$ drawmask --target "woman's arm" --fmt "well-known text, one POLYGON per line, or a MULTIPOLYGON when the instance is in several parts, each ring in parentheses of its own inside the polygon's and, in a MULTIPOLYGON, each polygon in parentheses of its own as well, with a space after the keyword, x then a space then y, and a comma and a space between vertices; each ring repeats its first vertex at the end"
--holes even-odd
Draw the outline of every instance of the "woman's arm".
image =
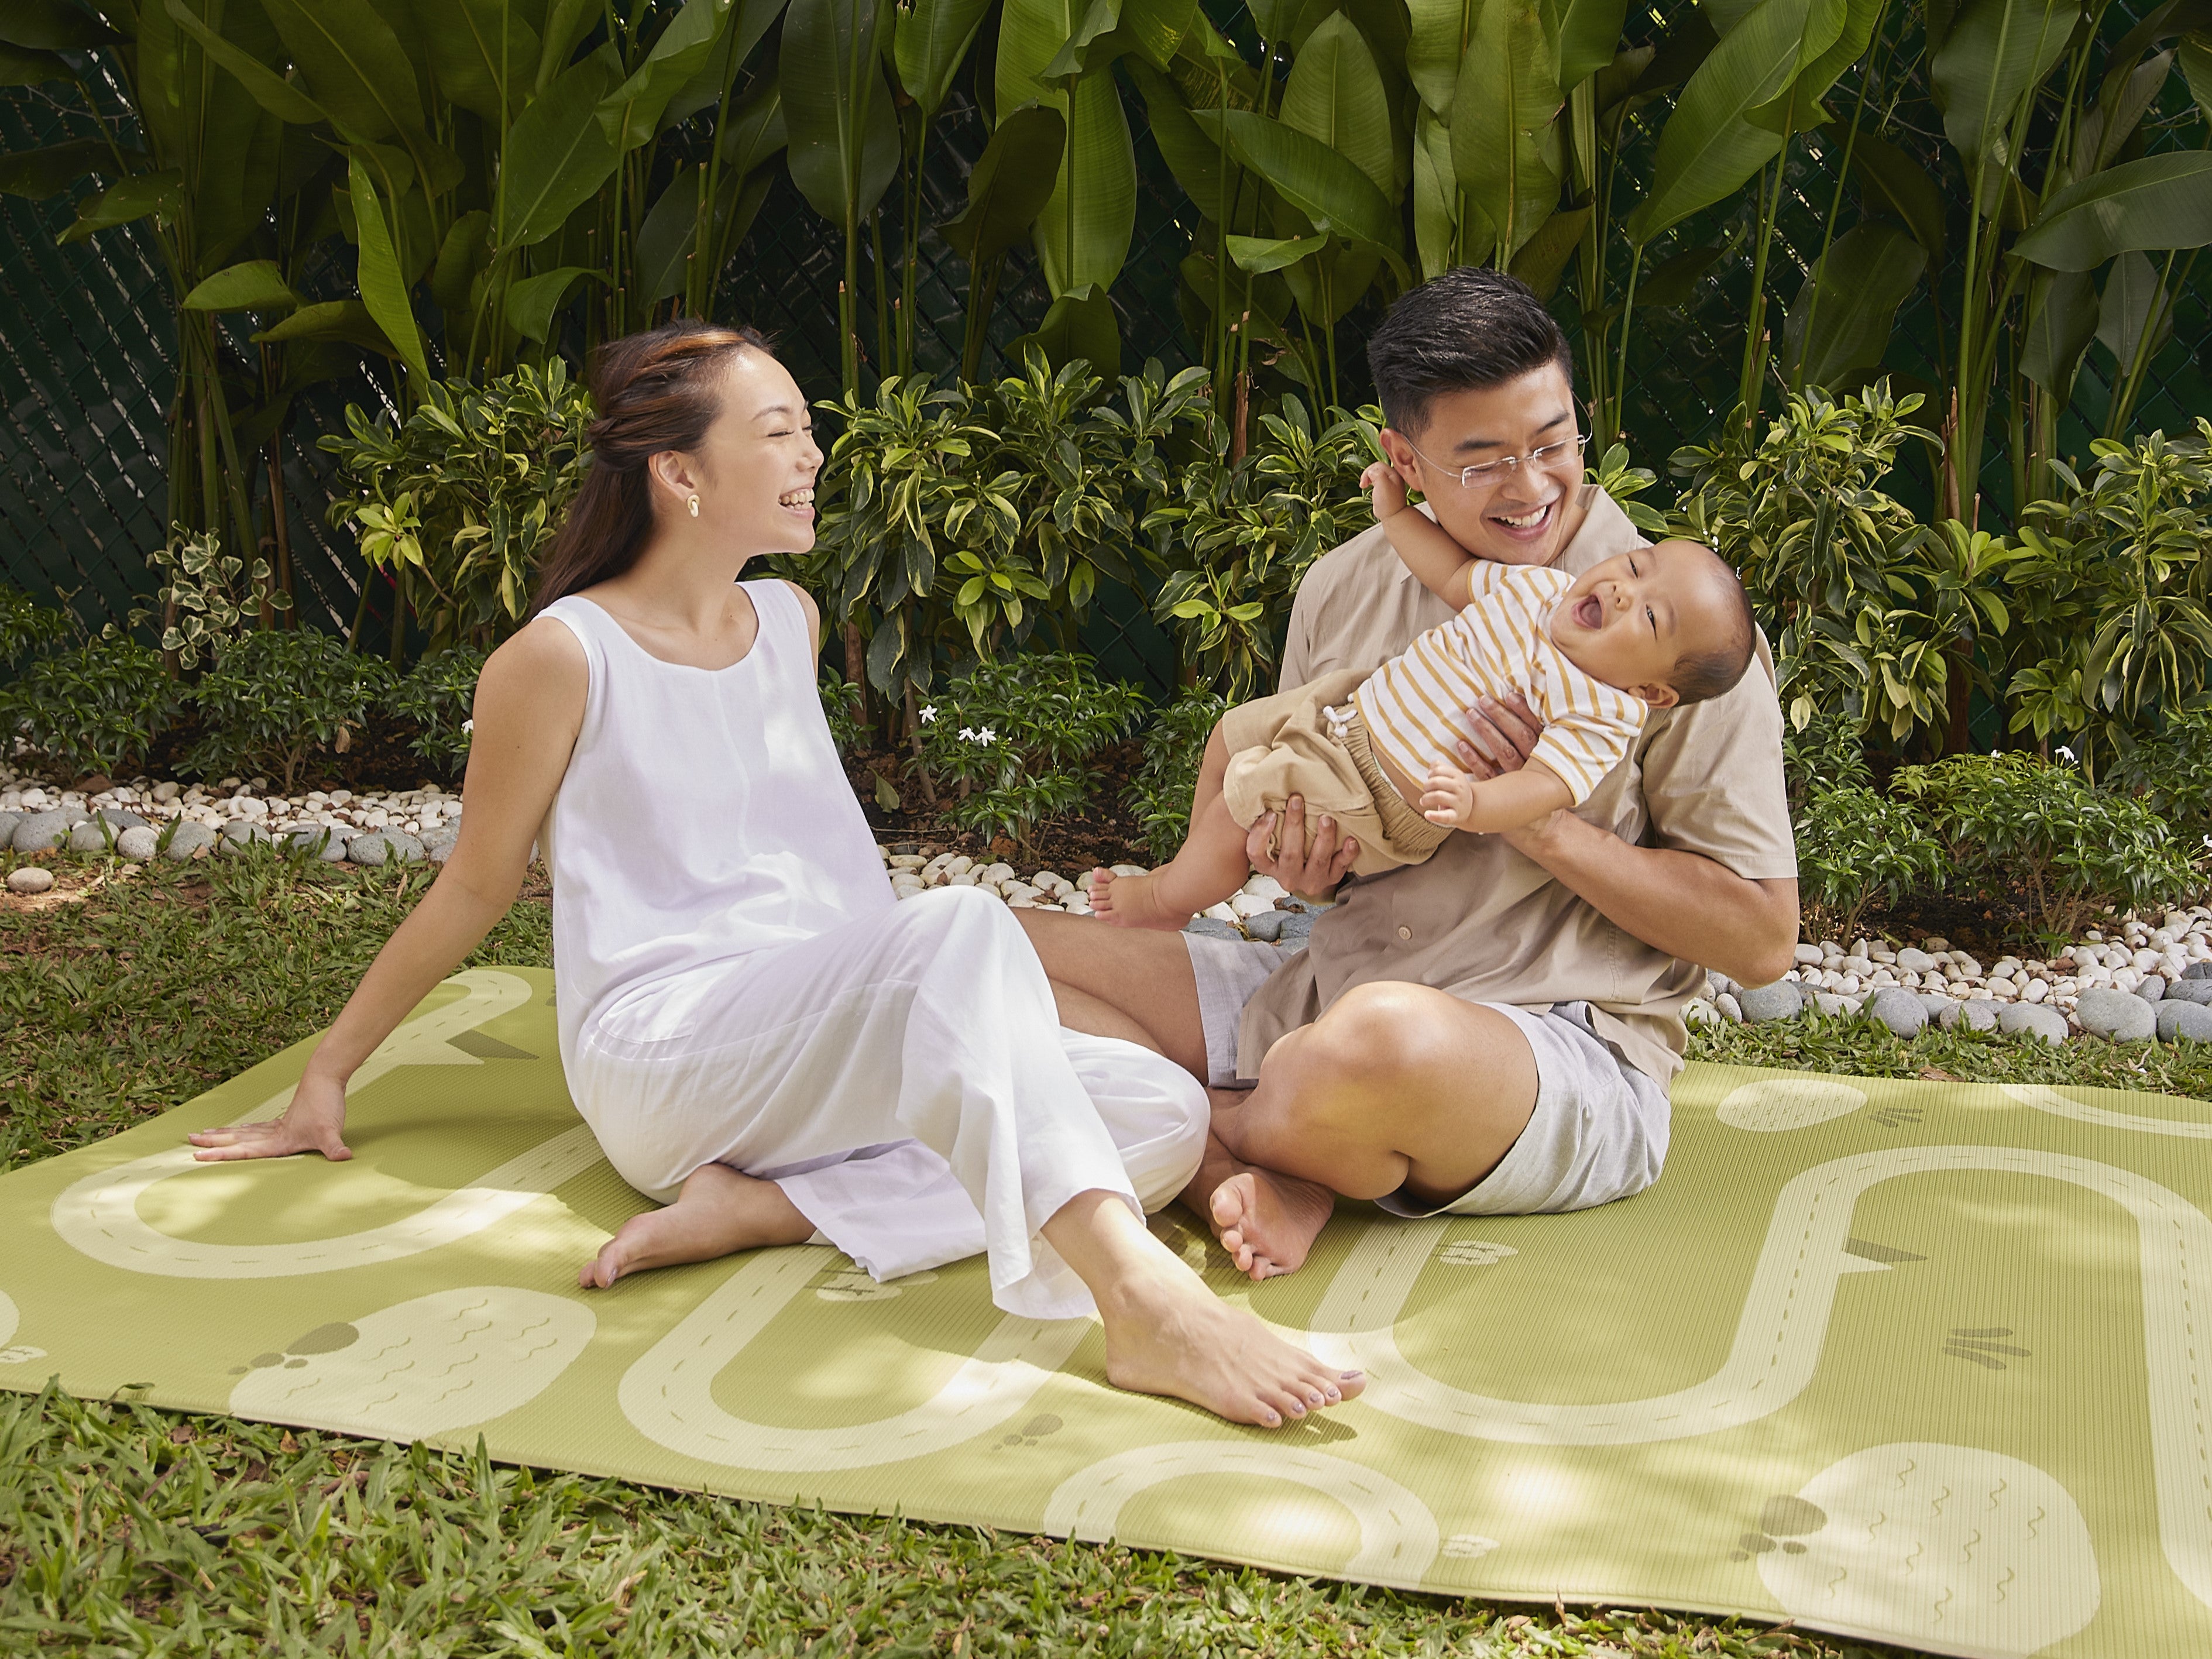
POLYGON ((510 907, 526 876, 532 845, 563 777, 582 719, 589 677, 581 646, 562 622, 541 617, 495 653, 486 664, 477 687, 460 837, 431 890, 386 943, 310 1060, 286 1113, 275 1121, 210 1129, 190 1136, 201 1161, 272 1157, 317 1150, 334 1160, 351 1156, 343 1141, 346 1083, 355 1071, 413 1008, 469 954, 510 907))

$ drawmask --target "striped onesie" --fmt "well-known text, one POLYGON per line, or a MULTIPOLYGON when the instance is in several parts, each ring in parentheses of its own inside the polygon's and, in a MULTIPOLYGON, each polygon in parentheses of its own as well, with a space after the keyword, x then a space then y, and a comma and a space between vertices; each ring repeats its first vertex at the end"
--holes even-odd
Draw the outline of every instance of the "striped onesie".
POLYGON ((1476 560, 1468 564, 1467 605, 1455 617, 1419 636, 1401 656, 1383 663, 1354 693, 1372 748, 1414 781, 1425 780, 1437 758, 1453 758, 1456 742, 1469 735, 1461 714, 1485 696, 1497 700, 1517 690, 1544 726, 1532 756, 1562 780, 1578 806, 1628 751, 1648 712, 1644 701, 1599 680, 1575 665, 1551 640, 1545 621, 1573 586, 1574 578, 1557 570, 1476 560))

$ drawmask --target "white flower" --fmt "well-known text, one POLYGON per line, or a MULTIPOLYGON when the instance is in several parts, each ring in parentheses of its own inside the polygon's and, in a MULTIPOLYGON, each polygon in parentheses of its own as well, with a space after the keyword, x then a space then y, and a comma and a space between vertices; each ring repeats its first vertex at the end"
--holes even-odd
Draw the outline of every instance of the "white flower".
POLYGON ((464 720, 460 728, 465 734, 472 733, 473 726, 473 719, 464 720))
POLYGON ((957 735, 961 740, 971 742, 975 741, 975 732, 972 728, 963 726, 957 735))
POLYGON ((938 710, 934 705, 926 705, 921 709, 919 718, 922 724, 933 723, 937 717, 938 710))
POLYGON ((2072 763, 2076 758, 2075 752, 2066 744, 2056 745, 2056 752, 2065 763, 2072 763))
POLYGON ((995 733, 992 727, 984 726, 976 732, 976 742, 988 746, 995 741, 995 733))

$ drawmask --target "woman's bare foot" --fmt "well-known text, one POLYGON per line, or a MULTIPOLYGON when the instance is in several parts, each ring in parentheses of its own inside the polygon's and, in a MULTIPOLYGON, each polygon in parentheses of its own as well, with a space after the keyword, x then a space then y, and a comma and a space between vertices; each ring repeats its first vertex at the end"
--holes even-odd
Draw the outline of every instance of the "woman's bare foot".
POLYGON ((1219 1301, 1187 1266, 1162 1249, 1163 1264, 1132 1273, 1099 1301, 1105 1330, 1108 1376, 1118 1388, 1182 1399, 1230 1420, 1272 1428, 1358 1395, 1365 1385, 1363 1373, 1342 1370, 1279 1339, 1255 1315, 1219 1301))
POLYGON ((1176 910, 1167 904, 1159 890, 1160 877, 1158 872, 1135 876, 1119 876, 1103 867, 1095 869, 1089 896, 1094 915, 1115 926, 1177 932, 1191 920, 1193 910, 1176 910))
POLYGON ((1230 1253, 1240 1270, 1256 1281, 1298 1270, 1333 1211, 1334 1194, 1316 1183, 1247 1165, 1219 1183, 1207 1200, 1207 1214, 1224 1249, 1230 1253))
POLYGON ((675 1203, 631 1217, 579 1274, 581 1287, 606 1289, 629 1272, 714 1259, 741 1250, 770 1245, 802 1243, 812 1236, 815 1228, 775 1183, 746 1176, 724 1165, 708 1164, 687 1178, 675 1203))

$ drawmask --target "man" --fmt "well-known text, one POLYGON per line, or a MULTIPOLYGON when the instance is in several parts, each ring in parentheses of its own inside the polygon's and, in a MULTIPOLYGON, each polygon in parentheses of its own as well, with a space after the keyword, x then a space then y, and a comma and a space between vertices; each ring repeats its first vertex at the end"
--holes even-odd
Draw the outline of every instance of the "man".
MULTIPOLYGON (((1750 983, 1771 981, 1790 967, 1799 921, 1771 660, 1761 640, 1759 667, 1723 697, 1653 714, 1630 754, 1583 806, 1504 836, 1455 835, 1427 863, 1346 884, 1304 952, 1286 963, 1267 945, 1102 927, 1048 913, 1022 912, 1072 1027, 1148 1043, 1214 1087, 1214 1139, 1184 1201, 1211 1221, 1240 1267, 1255 1279, 1296 1269, 1340 1194, 1406 1215, 1541 1212, 1587 1207, 1639 1191, 1659 1175, 1668 1138, 1668 1090, 1686 1040, 1680 1012, 1710 967, 1750 983)), ((1529 289, 1502 273, 1461 268, 1402 296, 1369 344, 1389 460, 1442 526, 1476 556, 1579 573, 1644 539, 1584 474, 1565 337, 1529 289)), ((1294 605, 1280 682, 1287 689, 1334 669, 1370 669, 1449 615, 1371 529, 1322 556, 1306 574, 1294 605)), ((1297 893, 1326 894, 1341 882, 1353 851, 1324 817, 1310 837, 1297 800, 1252 830, 1252 863, 1297 893)), ((1539 735, 1527 707, 1516 699, 1468 711, 1461 759, 1479 778, 1520 766, 1539 735)))

